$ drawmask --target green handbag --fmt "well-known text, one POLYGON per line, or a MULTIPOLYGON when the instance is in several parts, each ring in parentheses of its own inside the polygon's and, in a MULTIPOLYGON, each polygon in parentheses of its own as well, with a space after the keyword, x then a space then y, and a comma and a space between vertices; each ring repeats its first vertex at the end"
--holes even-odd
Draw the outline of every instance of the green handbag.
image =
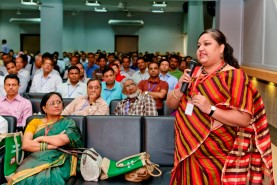
POLYGON ((146 166, 149 160, 150 155, 145 152, 143 152, 141 153, 127 157, 118 161, 118 162, 111 160, 108 159, 104 157, 102 161, 101 170, 102 168, 101 180, 120 175, 125 174, 132 171, 144 166, 146 166))
POLYGON ((17 132, 15 133, 8 133, 0 134, 0 143, 4 143, 6 144, 1 147, 5 150, 4 163, 4 174, 6 179, 9 180, 10 177, 12 177, 16 170, 19 165, 20 165, 24 158, 24 152, 22 149, 22 145, 23 133, 21 132, 17 132))

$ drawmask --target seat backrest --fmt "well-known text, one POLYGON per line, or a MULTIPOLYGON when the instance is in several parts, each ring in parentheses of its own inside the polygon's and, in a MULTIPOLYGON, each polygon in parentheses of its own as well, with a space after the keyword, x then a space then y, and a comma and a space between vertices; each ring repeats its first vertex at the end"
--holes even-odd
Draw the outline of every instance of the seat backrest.
POLYGON ((32 106, 33 113, 37 113, 41 112, 40 106, 41 100, 42 99, 36 98, 29 98, 30 102, 31 102, 32 106))
POLYGON ((8 133, 11 133, 16 132, 17 120, 17 118, 13 116, 7 116, 3 115, 2 117, 6 119, 8 122, 8 133))
POLYGON ((131 155, 139 153, 142 151, 142 125, 141 121, 142 117, 138 116, 113 116, 87 116, 86 133, 87 131, 87 145, 86 147, 90 148, 94 148, 102 157, 106 157, 112 160, 118 160, 131 155))
POLYGON ((163 104, 163 115, 166 116, 171 116, 172 114, 175 110, 170 108, 166 105, 166 101, 164 101, 163 104))
POLYGON ((144 117, 144 145, 143 149, 150 154, 150 158, 152 162, 156 163, 162 166, 173 166, 174 158, 174 123, 175 117, 166 116, 162 116, 154 117, 153 117, 148 116, 144 117))
POLYGON ((64 106, 65 107, 69 104, 75 99, 73 98, 63 98, 64 106))
POLYGON ((24 97, 28 99, 33 98, 43 99, 41 98, 47 93, 33 93, 29 92, 27 93, 23 93, 23 97, 24 97))
POLYGON ((114 99, 116 100, 112 100, 110 103, 109 107, 110 111, 110 115, 115 115, 114 112, 118 102, 122 101, 118 99, 114 99))
MULTIPOLYGON (((76 116, 71 115, 67 116, 63 116, 66 117, 73 119, 75 121, 76 125, 77 126, 79 127, 81 132, 84 143, 85 144, 86 142, 85 137, 86 139, 86 134, 85 129, 86 121, 85 116, 76 116)), ((35 115, 28 117, 26 121, 26 126, 35 118, 42 118, 45 116, 43 115, 35 115)))

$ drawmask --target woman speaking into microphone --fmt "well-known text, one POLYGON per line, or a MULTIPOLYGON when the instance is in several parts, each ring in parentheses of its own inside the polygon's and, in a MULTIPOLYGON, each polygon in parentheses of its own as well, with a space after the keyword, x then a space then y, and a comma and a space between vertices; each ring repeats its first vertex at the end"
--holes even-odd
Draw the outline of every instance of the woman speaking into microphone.
POLYGON ((175 128, 175 144, 174 167, 172 172, 170 184, 183 185, 190 185, 194 184, 201 185, 230 184, 274 184, 273 177, 271 144, 266 116, 263 102, 261 97, 246 74, 239 68, 239 64, 233 55, 233 48, 226 42, 226 38, 221 31, 214 29, 210 29, 203 32, 198 39, 197 59, 201 65, 196 67, 191 76, 188 74, 190 70, 186 69, 183 75, 179 80, 178 86, 167 95, 167 104, 170 108, 177 109, 176 113, 175 128), (184 93, 181 89, 183 83, 189 83, 188 87, 184 93))

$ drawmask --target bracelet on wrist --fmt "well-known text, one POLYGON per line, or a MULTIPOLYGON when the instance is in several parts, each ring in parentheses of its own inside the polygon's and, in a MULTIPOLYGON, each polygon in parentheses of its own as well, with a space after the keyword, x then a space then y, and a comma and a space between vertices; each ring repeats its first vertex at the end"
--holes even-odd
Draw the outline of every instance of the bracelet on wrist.
POLYGON ((175 93, 175 88, 172 93, 175 98, 177 99, 181 99, 182 97, 183 96, 180 97, 176 96, 175 93))

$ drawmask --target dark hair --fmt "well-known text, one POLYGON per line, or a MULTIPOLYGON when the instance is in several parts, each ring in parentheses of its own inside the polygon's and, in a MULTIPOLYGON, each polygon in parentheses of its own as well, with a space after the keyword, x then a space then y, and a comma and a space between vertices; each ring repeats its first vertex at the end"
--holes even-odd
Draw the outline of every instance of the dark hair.
POLYGON ((199 38, 204 34, 210 34, 215 41, 220 45, 223 44, 225 45, 223 56, 224 60, 230 65, 236 68, 240 68, 240 67, 237 60, 233 55, 233 48, 226 42, 226 38, 225 36, 220 30, 216 29, 208 29, 206 30, 200 34, 199 38))
POLYGON ((101 58, 102 60, 102 58, 105 59, 106 63, 107 61, 107 59, 105 55, 101 54, 98 59, 99 62, 101 58))
POLYGON ((159 61, 160 66, 162 62, 168 62, 168 64, 170 64, 169 60, 166 58, 161 58, 160 63, 159 61))
POLYGON ((170 61, 171 59, 172 58, 173 58, 177 60, 179 64, 180 62, 180 56, 174 54, 170 56, 169 59, 170 61))
POLYGON ((20 84, 20 81, 17 75, 15 74, 9 74, 5 77, 4 81, 4 85, 7 79, 14 79, 18 81, 18 84, 20 84))
POLYGON ((22 58, 22 59, 24 63, 28 63, 28 59, 27 55, 23 54, 17 57, 21 58, 22 58))
POLYGON ((47 52, 43 54, 42 57, 42 62, 43 64, 46 59, 47 59, 51 60, 52 64, 52 66, 54 66, 53 55, 48 52, 47 52))
POLYGON ((113 71, 111 72, 114 73, 114 70, 110 67, 106 68, 102 71, 103 77, 105 73, 109 71, 113 71))
POLYGON ((102 85, 101 81, 95 78, 90 79, 88 80, 87 85, 87 87, 89 83, 93 81, 98 81, 100 85, 101 88, 102 86, 102 85))
POLYGON ((2 39, 2 43, 5 44, 7 43, 7 40, 6 39, 2 39))
POLYGON ((160 65, 160 63, 155 62, 151 61, 150 63, 149 61, 148 67, 152 64, 157 64, 158 68, 160 65))
POLYGON ((64 106, 64 104, 61 94, 57 92, 50 92, 46 94, 42 97, 42 99, 40 105, 40 107, 42 114, 46 114, 45 113, 43 109, 44 106, 46 106, 46 104, 49 98, 53 95, 58 95, 60 98, 62 102, 63 108, 64 106))
POLYGON ((11 61, 6 62, 8 63, 4 63, 5 67, 8 67, 6 66, 10 63, 13 63, 16 67, 16 65, 15 61, 11 60, 11 61))
POLYGON ((67 69, 68 71, 68 73, 72 70, 76 69, 76 71, 77 69, 80 74, 80 69, 76 66, 71 66, 67 69))
POLYGON ((138 56, 137 61, 139 60, 143 60, 145 63, 145 58, 143 57, 139 57, 138 56))

